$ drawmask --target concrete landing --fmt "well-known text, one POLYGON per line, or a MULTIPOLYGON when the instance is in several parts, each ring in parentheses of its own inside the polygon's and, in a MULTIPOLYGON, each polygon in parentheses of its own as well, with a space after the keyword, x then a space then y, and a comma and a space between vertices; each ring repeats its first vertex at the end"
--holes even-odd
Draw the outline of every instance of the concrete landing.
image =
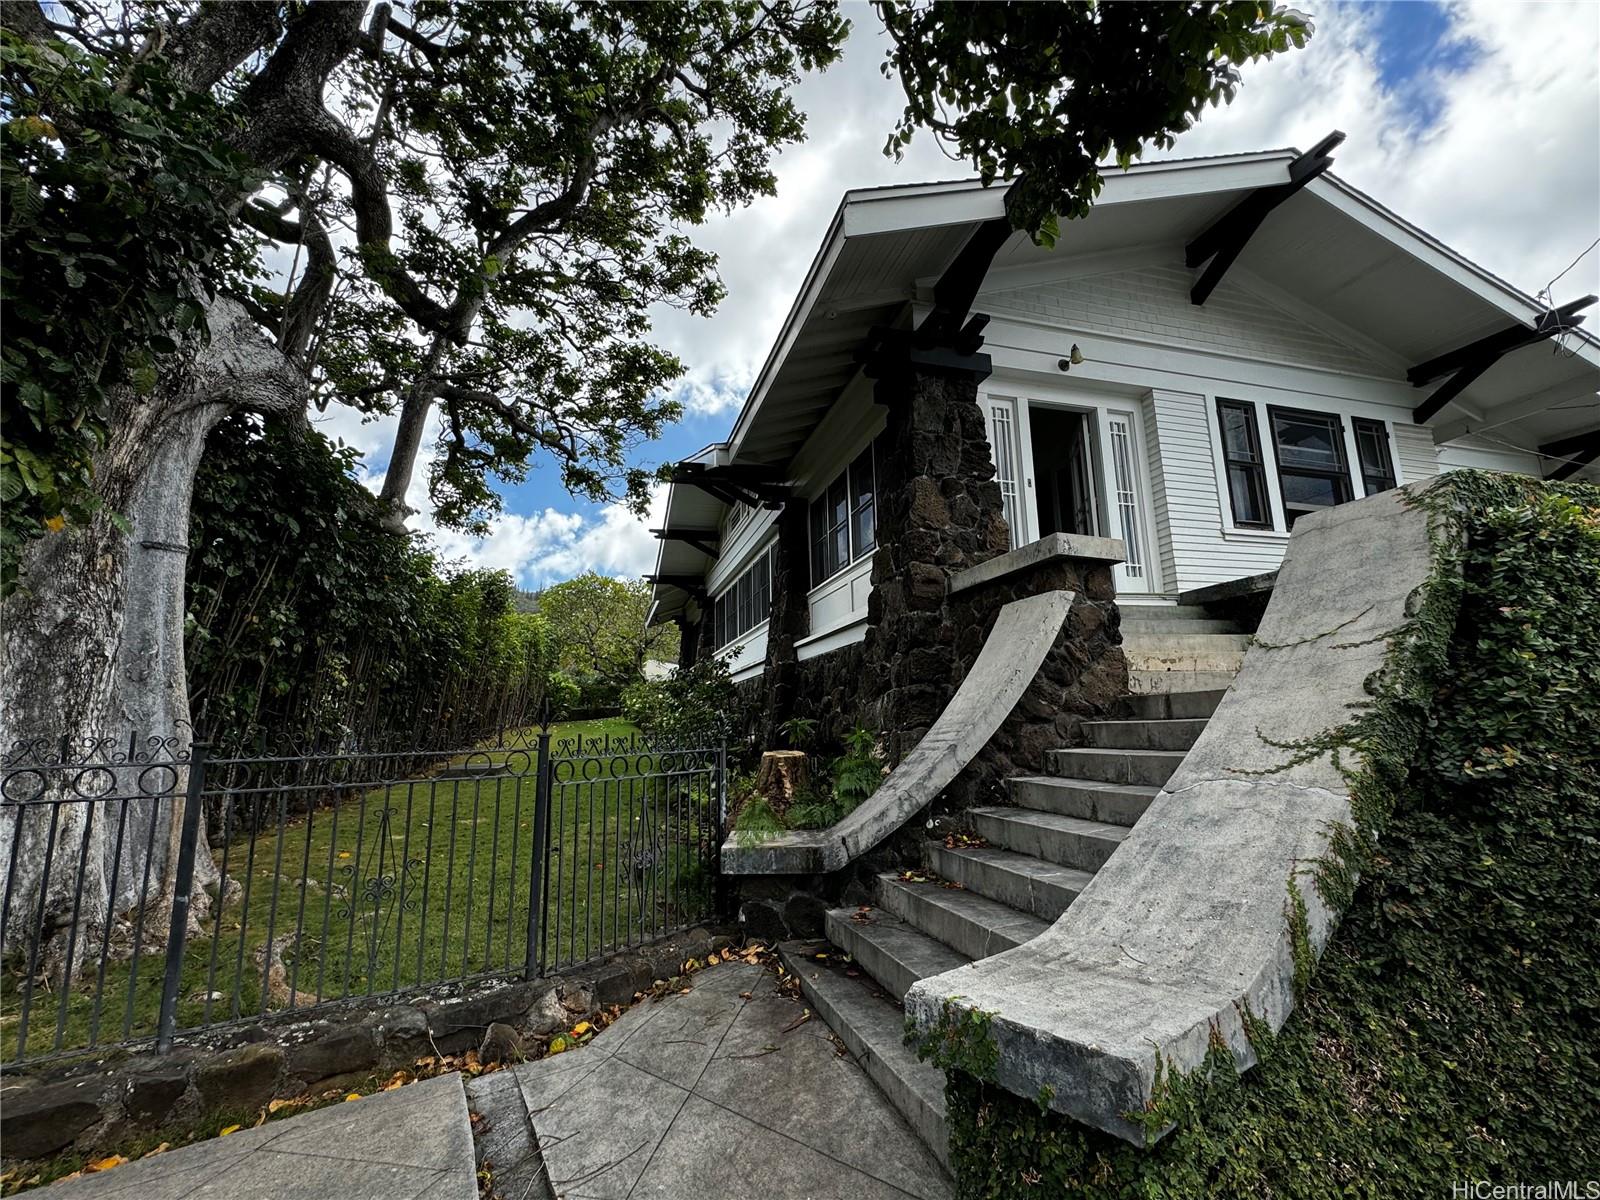
POLYGON ((356 1200, 477 1200, 473 1143, 461 1076, 451 1074, 229 1135, 48 1187, 49 1200, 101 1200, 320 1200, 332 1196, 356 1200))
MULTIPOLYGON (((905 1200, 944 1200, 953 1194, 950 1181, 934 1158, 817 1015, 803 1001, 779 992, 775 974, 759 966, 735 962, 693 976, 691 991, 638 1005, 583 1048, 503 1072, 515 1078, 534 1129, 548 1194, 562 1200, 905 1200)), ((499 1101, 485 1095, 475 1107, 494 1127, 519 1120, 501 1085, 499 1101)), ((495 1164, 496 1181, 517 1163, 495 1164)))

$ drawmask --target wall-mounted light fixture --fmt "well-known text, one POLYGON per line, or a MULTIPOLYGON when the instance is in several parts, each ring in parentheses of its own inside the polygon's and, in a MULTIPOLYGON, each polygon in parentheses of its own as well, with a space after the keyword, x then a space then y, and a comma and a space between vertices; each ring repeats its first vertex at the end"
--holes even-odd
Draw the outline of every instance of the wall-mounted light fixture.
POLYGON ((1081 364, 1085 361, 1084 357, 1078 345, 1073 343, 1070 351, 1070 355, 1059 360, 1059 367, 1061 371, 1066 372, 1073 366, 1081 364))

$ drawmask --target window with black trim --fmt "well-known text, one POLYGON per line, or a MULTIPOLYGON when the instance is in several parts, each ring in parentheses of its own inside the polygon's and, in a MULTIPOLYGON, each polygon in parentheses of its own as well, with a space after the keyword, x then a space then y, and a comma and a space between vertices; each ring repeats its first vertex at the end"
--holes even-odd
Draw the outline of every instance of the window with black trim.
POLYGON ((1216 404, 1234 526, 1270 530, 1273 526, 1264 463, 1253 404, 1219 398, 1216 404))
POLYGON ((1271 427, 1286 522, 1291 529, 1299 517, 1322 508, 1347 502, 1352 499, 1351 478, 1345 450, 1343 425, 1336 414, 1267 407, 1271 427))
POLYGON ((819 584, 872 551, 876 544, 876 491, 873 446, 869 445, 809 506, 811 586, 819 584))
POLYGON ((748 568, 714 601, 712 618, 716 645, 721 648, 736 640, 768 619, 770 610, 772 550, 769 548, 756 558, 748 568))
POLYGON ((1354 417, 1352 421, 1365 495, 1369 496, 1394 488, 1397 482, 1390 450, 1388 430, 1384 422, 1354 417))

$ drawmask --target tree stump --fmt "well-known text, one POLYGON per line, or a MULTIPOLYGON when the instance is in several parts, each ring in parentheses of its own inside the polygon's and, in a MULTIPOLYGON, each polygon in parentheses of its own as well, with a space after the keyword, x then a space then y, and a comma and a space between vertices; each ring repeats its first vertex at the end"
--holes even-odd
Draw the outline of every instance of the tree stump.
POLYGON ((794 750, 764 751, 761 758, 756 778, 755 791, 764 798, 776 814, 783 815, 798 794, 809 790, 811 780, 809 760, 805 752, 794 750))

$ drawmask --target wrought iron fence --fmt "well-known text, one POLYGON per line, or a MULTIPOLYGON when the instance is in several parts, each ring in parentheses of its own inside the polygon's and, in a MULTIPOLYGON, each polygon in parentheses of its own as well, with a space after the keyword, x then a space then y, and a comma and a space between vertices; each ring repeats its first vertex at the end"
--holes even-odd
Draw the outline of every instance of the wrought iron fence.
POLYGON ((640 736, 591 738, 535 732, 469 748, 212 755, 203 744, 140 738, 16 745, 0 765, 0 1064, 152 1040, 164 1052, 177 1034, 345 1001, 503 974, 541 976, 673 932, 709 915, 726 794, 726 757, 721 745, 660 745, 640 736))

